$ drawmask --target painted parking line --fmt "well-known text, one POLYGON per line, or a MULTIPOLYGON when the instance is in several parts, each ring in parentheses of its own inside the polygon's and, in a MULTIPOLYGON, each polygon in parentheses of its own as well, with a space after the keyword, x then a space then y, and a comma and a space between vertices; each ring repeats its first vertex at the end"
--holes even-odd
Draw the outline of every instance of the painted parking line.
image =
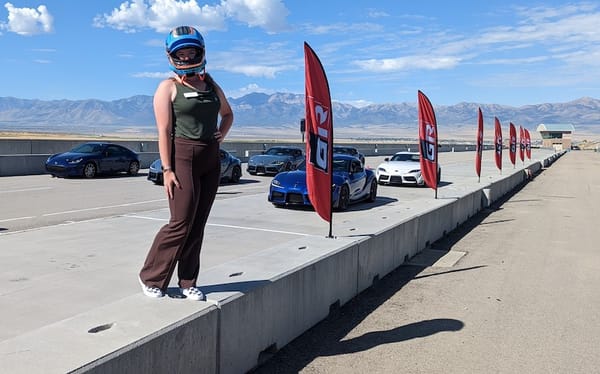
POLYGON ((130 206, 146 204, 151 203, 164 201, 166 199, 162 198, 164 199, 160 199, 129 203, 115 205, 105 206, 96 207, 81 209, 74 210, 43 214, 44 217, 51 216, 76 213, 80 212, 100 210, 105 209, 109 209, 121 207, 126 207, 130 206))
MULTIPOLYGON (((303 233, 286 231, 269 229, 260 228, 244 226, 230 225, 208 223, 205 225, 209 226, 218 227, 229 228, 245 230, 284 234, 309 237, 314 236, 319 236, 317 235, 307 234, 303 233)), ((143 219, 150 220, 167 222, 169 220, 165 218, 160 218, 152 217, 137 215, 129 214, 131 215, 125 215, 126 217, 143 219)))
POLYGON ((21 192, 25 192, 36 191, 53 189, 53 187, 38 187, 34 188, 19 189, 9 190, 4 190, 0 191, 0 194, 12 193, 21 192))
POLYGON ((28 217, 21 217, 6 219, 0 220, 0 223, 4 222, 8 222, 20 220, 31 219, 36 217, 30 216, 26 216, 28 217))

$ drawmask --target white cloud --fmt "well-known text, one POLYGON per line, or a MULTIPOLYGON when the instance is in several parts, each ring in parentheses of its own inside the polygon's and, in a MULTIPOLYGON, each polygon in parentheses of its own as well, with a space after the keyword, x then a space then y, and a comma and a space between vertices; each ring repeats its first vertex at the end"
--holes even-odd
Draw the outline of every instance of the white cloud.
POLYGON ((224 70, 235 73, 239 73, 243 74, 247 76, 254 77, 275 78, 277 74, 282 71, 288 70, 292 67, 280 66, 254 65, 243 64, 245 65, 231 65, 223 67, 224 70))
POLYGON ((149 28, 159 32, 168 32, 174 27, 181 25, 191 25, 196 27, 202 32, 213 30, 224 30, 226 26, 226 19, 232 18, 245 23, 251 27, 260 27, 270 32, 280 31, 285 28, 285 18, 289 13, 281 1, 277 0, 223 0, 217 5, 199 5, 196 0, 131 0, 123 3, 109 14, 96 15, 93 24, 97 27, 108 27, 127 32, 135 32, 142 29, 149 28))
POLYGON ((29 36, 44 33, 49 33, 53 31, 53 18, 45 5, 41 5, 36 8, 16 8, 10 3, 6 3, 4 5, 8 12, 8 23, 0 23, 0 29, 2 29, 22 35, 29 36))
POLYGON ((285 20, 290 13, 281 0, 223 0, 221 3, 229 16, 247 24, 251 27, 260 27, 271 33, 284 30, 287 28, 285 20))
POLYGON ((227 96, 234 98, 238 98, 248 94, 256 92, 268 94, 272 94, 276 92, 283 92, 279 90, 275 91, 271 89, 266 89, 259 86, 258 84, 252 83, 253 84, 248 84, 247 86, 239 88, 239 89, 229 92, 227 96))
POLYGON ((137 78, 141 78, 162 79, 166 79, 173 76, 173 72, 142 72, 138 73, 132 74, 132 77, 137 78))
POLYGON ((598 65, 596 57, 600 44, 600 34, 597 30, 600 17, 599 6, 589 3, 585 3, 555 7, 517 8, 516 13, 520 20, 515 24, 510 24, 474 31, 469 35, 461 35, 454 32, 439 32, 433 37, 427 35, 424 39, 417 34, 409 41, 420 48, 436 52, 433 56, 425 56, 415 50, 411 53, 410 46, 405 44, 408 48, 400 48, 396 40, 397 34, 392 34, 389 42, 384 45, 374 44, 369 52, 373 55, 382 57, 355 61, 351 62, 365 71, 374 72, 389 72, 419 69, 428 70, 447 69, 456 67, 462 64, 530 65, 544 62, 566 64, 572 67, 581 66, 598 65), (387 57, 391 51, 390 46, 406 52, 401 56, 387 57), (509 51, 512 56, 506 57, 509 51))
POLYGON ((416 55, 410 56, 396 58, 380 59, 359 60, 352 63, 364 70, 374 72, 385 72, 402 71, 416 69, 436 70, 443 69, 448 69, 454 67, 459 64, 460 60, 459 58, 451 56, 439 57, 435 57, 424 55, 416 55))
POLYGON ((158 32, 168 32, 174 27, 184 24, 193 25, 204 31, 224 28, 224 18, 219 6, 210 6, 206 5, 202 7, 194 0, 185 1, 173 0, 135 0, 123 3, 109 14, 97 15, 94 19, 94 27, 108 27, 127 32, 134 32, 147 28, 153 29, 158 32))

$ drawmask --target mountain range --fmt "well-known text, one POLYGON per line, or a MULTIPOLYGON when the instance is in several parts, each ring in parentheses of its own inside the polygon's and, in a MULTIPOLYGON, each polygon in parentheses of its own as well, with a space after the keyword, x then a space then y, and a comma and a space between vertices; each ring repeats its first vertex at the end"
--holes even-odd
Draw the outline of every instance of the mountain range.
MULTIPOLYGON (((43 100, 0 97, 0 131, 74 132, 78 133, 111 132, 138 132, 155 131, 152 104, 152 96, 140 95, 112 101, 90 100, 43 100)), ((509 122, 532 129, 541 123, 570 123, 577 129, 595 133, 600 133, 600 100, 587 96, 573 101, 562 103, 546 103, 516 107, 498 104, 460 103, 453 105, 437 105, 433 104, 438 124, 455 130, 466 127, 472 129, 477 122, 477 109, 481 107, 486 125, 493 122, 496 116, 506 127, 509 122)), ((279 93, 272 94, 253 93, 229 100, 235 115, 235 127, 239 132, 245 129, 278 128, 298 131, 300 119, 304 116, 305 103, 303 94, 279 93)), ((406 103, 373 104, 360 107, 333 101, 334 128, 359 129, 368 127, 403 128, 414 128, 418 117, 416 102, 406 103)))

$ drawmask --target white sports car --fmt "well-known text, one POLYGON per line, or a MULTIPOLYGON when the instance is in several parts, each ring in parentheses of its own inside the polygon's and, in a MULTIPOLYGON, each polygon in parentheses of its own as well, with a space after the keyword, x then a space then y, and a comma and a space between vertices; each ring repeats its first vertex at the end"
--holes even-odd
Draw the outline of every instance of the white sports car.
MULTIPOLYGON (((420 154, 417 152, 398 152, 390 158, 385 158, 384 162, 379 165, 376 170, 376 177, 379 184, 395 184, 399 185, 403 184, 407 184, 422 186, 424 185, 424 180, 421 173, 420 164, 420 154)), ((441 168, 438 163, 438 182, 440 181, 441 175, 441 168)))

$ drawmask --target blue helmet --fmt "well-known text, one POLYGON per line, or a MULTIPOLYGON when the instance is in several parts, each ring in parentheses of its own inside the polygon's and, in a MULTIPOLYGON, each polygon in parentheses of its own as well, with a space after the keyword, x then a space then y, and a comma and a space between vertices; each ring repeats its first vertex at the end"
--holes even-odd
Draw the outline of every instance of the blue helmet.
POLYGON ((180 75, 194 74, 202 72, 205 68, 206 63, 205 54, 205 46, 203 37, 195 28, 188 26, 181 26, 171 30, 166 39, 165 43, 171 70, 180 75), (176 52, 185 48, 192 48, 196 49, 196 56, 192 59, 186 60, 182 60, 177 57, 176 52))

